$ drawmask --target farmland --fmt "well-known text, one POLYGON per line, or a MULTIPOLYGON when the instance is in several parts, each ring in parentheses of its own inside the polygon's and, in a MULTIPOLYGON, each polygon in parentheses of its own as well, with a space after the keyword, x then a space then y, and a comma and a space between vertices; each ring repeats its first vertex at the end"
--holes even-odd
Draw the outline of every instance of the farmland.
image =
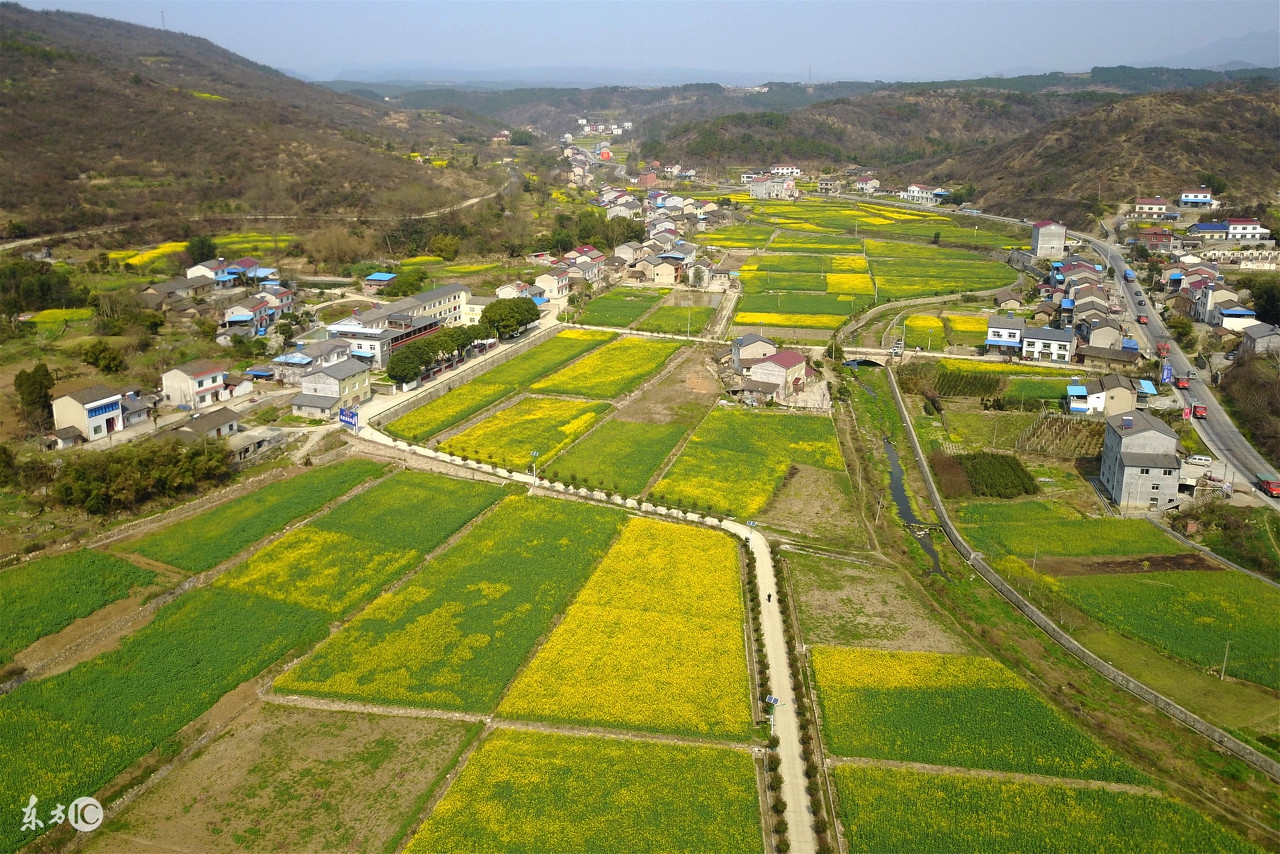
POLYGON ((986 341, 987 317, 980 315, 962 315, 943 313, 943 319, 948 340, 952 345, 969 346, 977 346, 982 344, 986 341))
POLYGON ((1175 571, 1074 577, 1061 579, 1061 593, 1074 605, 1115 630, 1204 668, 1220 668, 1226 642, 1231 642, 1228 670, 1229 675, 1280 690, 1280 649, 1277 644, 1276 617, 1280 612, 1280 590, 1237 571, 1175 571))
POLYGON ((557 460, 554 467, 556 479, 568 483, 582 483, 609 489, 631 496, 639 496, 649 481, 689 429, 684 423, 655 424, 623 421, 614 418, 599 427, 557 460))
POLYGON ((659 333, 700 335, 715 313, 716 308, 712 306, 660 306, 634 327, 638 330, 659 333))
POLYGON ((1067 388, 1070 383, 1068 379, 1035 378, 1022 377, 1009 380, 1003 393, 1005 397, 1011 399, 1022 399, 1057 400, 1065 397, 1067 388))
POLYGON ((556 336, 456 389, 399 417, 386 425, 387 433, 410 441, 421 442, 463 421, 488 407, 527 387, 539 379, 615 337, 613 333, 573 329, 563 331, 556 336))
POLYGON ((1017 854, 1034 851, 1062 854, 1094 854, 1103 850, 1112 854, 1253 854, 1257 849, 1185 807, 1159 796, 1007 780, 919 773, 909 770, 846 766, 836 768, 833 775, 841 796, 841 820, 845 827, 850 851, 880 854, 910 854, 927 851, 936 854, 1017 854))
POLYGON ((840 272, 826 274, 827 293, 843 294, 875 295, 876 291, 875 284, 870 275, 865 272, 840 272))
POLYGON ((139 568, 115 556, 85 549, 35 560, 0 571, 0 600, 3 604, 4 617, 0 622, 0 665, 11 661, 14 655, 40 638, 61 630, 77 619, 128 595, 132 589, 150 586, 157 576, 153 571, 139 568))
POLYGON ((905 346, 909 348, 918 348, 928 351, 936 349, 942 349, 946 343, 942 319, 932 315, 911 315, 906 320, 905 346))
POLYGON ((403 587, 378 599, 346 628, 320 646, 311 657, 276 681, 280 691, 398 705, 489 711, 537 641, 609 547, 624 522, 621 511, 542 498, 512 497, 469 531, 451 549, 428 564, 403 587))
MULTIPOLYGON (((760 215, 777 218, 780 226, 790 228, 783 220, 808 223, 812 226, 849 232, 857 231, 859 235, 929 241, 937 235, 941 242, 996 249, 1027 240, 1026 226, 1001 226, 989 222, 954 217, 930 211, 871 202, 850 202, 843 200, 806 199, 798 202, 765 201, 752 203, 760 215)), ((769 248, 777 249, 777 239, 769 248)))
POLYGON ((441 450, 456 455, 494 462, 503 467, 521 469, 536 461, 541 466, 585 433, 612 406, 607 402, 569 400, 529 396, 441 444, 441 450))
POLYGON ((812 653, 830 751, 837 755, 1130 783, 1144 782, 1146 778, 1076 729, 1004 666, 988 658, 921 652, 895 652, 818 646, 812 653))
POLYGON ((763 249, 768 243, 774 232, 774 228, 770 226, 750 225, 735 225, 719 229, 707 235, 705 239, 706 244, 727 248, 763 249))
MULTIPOLYGON (((734 319, 734 324, 745 325, 763 324, 767 326, 826 329, 839 328, 848 316, 854 312, 854 303, 835 294, 817 293, 789 293, 745 294, 739 302, 737 314, 734 319)), ((820 281, 823 276, 813 273, 820 281)), ((788 274, 767 274, 777 276, 788 274)), ((819 287, 825 288, 825 281, 819 287)))
POLYGON ((662 300, 669 291, 661 289, 616 288, 591 300, 578 320, 581 324, 614 327, 627 327, 640 318, 646 312, 662 300))
POLYGON ((532 387, 533 391, 548 394, 557 394, 609 400, 622 396, 632 391, 651 375, 661 369, 667 360, 683 346, 678 342, 632 337, 622 337, 587 355, 573 364, 535 383, 532 387))
POLYGON ((740 273, 744 294, 760 294, 779 291, 795 291, 823 293, 827 290, 826 276, 822 273, 798 272, 769 272, 744 269, 740 273))
POLYGON ((816 253, 845 255, 859 252, 862 247, 861 241, 855 238, 832 234, 824 234, 810 233, 800 234, 782 230, 769 245, 769 249, 774 252, 790 252, 812 254, 816 253))
POLYGON ((692 735, 747 739, 752 731, 742 620, 738 547, 733 539, 717 531, 633 518, 538 654, 522 673, 497 709, 502 716, 692 735))
POLYGON ((972 262, 989 260, 986 256, 976 253, 944 248, 934 245, 867 239, 865 243, 865 252, 868 257, 879 259, 915 259, 931 261, 972 262))
POLYGON ((656 854, 675 851, 706 854, 762 852, 754 767, 748 753, 722 748, 664 744, 498 729, 481 745, 407 848, 408 854, 473 854, 477 852, 518 851, 527 854, 656 854))
POLYGON ((844 473, 844 464, 838 448, 832 423, 829 418, 716 409, 700 424, 678 458, 653 491, 654 501, 744 517, 750 517, 761 511, 778 488, 791 465, 804 465, 844 473))
POLYGON ((1035 501, 1012 503, 971 502, 955 511, 956 522, 974 547, 992 557, 1016 556, 1024 559, 1033 555, 1080 557, 1084 556, 1177 554, 1187 550, 1148 522, 1138 519, 1088 518, 1064 505, 1035 501))
POLYGON ((769 312, 739 312, 734 319, 734 324, 744 326, 759 326, 779 328, 834 330, 843 326, 847 317, 843 315, 800 314, 769 312))
POLYGON ((86 838, 88 854, 170 848, 180 838, 186 847, 214 853, 256 849, 312 853, 338 849, 380 851, 407 832, 439 777, 468 738, 469 723, 303 709, 262 702, 240 716, 212 744, 161 780, 110 822, 86 838), (312 799, 323 790, 323 800, 312 799))
POLYGON ((178 522, 144 538, 115 547, 117 551, 130 551, 190 572, 203 572, 216 566, 258 540, 300 518, 313 513, 366 479, 381 474, 384 465, 367 460, 352 460, 320 468, 280 482, 270 484, 250 494, 231 500, 195 517, 178 522))
POLYGON ((917 258, 901 259, 883 259, 872 257, 871 268, 882 298, 901 299, 932 295, 989 290, 1010 285, 1016 280, 1018 274, 1006 265, 989 261, 970 261, 926 260, 917 258))

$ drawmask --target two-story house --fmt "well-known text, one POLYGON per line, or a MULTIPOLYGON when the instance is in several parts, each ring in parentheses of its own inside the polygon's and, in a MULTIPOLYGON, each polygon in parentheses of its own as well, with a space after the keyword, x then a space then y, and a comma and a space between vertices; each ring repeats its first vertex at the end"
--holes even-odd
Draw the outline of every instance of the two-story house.
POLYGON ((1035 222, 1032 227, 1031 253, 1038 258, 1059 259, 1065 254, 1066 226, 1049 220, 1035 222))
POLYGON ((1161 218, 1168 212, 1169 208, 1168 202, 1158 195, 1157 197, 1151 198, 1140 198, 1135 201, 1134 213, 1140 218, 1161 218))
POLYGON ((1024 360, 1060 362, 1069 363, 1074 356, 1075 338, 1074 332, 1069 329, 1056 329, 1045 327, 1025 327, 1022 338, 1022 356, 1024 360))
POLYGON ((1146 412, 1135 410, 1107 417, 1101 460, 1100 479, 1107 492, 1122 511, 1158 511, 1170 508, 1177 503, 1180 463, 1177 454, 1178 441, 1176 433, 1165 422, 1146 412))
POLYGON ((442 328, 461 324, 464 316, 463 308, 470 296, 470 289, 460 284, 451 284, 408 297, 379 308, 358 313, 328 326, 329 336, 350 340, 352 348, 351 355, 378 367, 385 367, 392 353, 411 342, 432 334, 442 328))
POLYGON ((1186 189, 1181 192, 1178 202, 1180 208, 1197 209, 1210 209, 1219 207, 1219 203, 1213 199, 1212 192, 1202 184, 1199 188, 1186 189))
POLYGON ((1006 315, 993 315, 988 320, 988 326, 985 344, 989 350, 1015 356, 1020 354, 1022 350, 1022 338, 1025 328, 1025 322, 1023 318, 1013 316, 1011 312, 1006 315))
POLYGON ((770 173, 775 176, 796 177, 802 176, 802 171, 800 167, 790 164, 776 164, 770 169, 770 173))
POLYGON ((865 176, 858 179, 855 186, 858 192, 866 194, 874 194, 880 190, 881 183, 878 179, 872 176, 865 176))
POLYGON ((285 353, 272 360, 272 367, 275 377, 286 384, 299 385, 304 376, 320 368, 335 364, 350 357, 352 341, 340 338, 332 338, 306 345, 298 343, 293 351, 285 353))
POLYGON ((357 359, 349 358, 335 364, 316 370, 302 378, 302 392, 292 399, 293 413, 304 417, 333 419, 340 408, 353 408, 372 397, 369 365, 357 359))
POLYGON ((214 404, 231 396, 231 392, 224 385, 228 370, 223 366, 206 359, 199 359, 166 371, 162 376, 162 393, 165 402, 175 406, 184 406, 197 409, 214 404))

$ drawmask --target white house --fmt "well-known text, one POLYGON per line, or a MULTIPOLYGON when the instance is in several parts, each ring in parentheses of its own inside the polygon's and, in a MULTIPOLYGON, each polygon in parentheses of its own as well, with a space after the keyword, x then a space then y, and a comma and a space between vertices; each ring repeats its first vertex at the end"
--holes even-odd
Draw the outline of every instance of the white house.
POLYGON ((797 166, 789 164, 778 164, 771 167, 770 173, 774 176, 778 176, 797 177, 803 174, 801 169, 797 166))
POLYGON ((292 399, 293 414, 309 417, 331 419, 336 415, 339 408, 352 408, 372 398, 369 364, 357 359, 350 358, 310 373, 302 378, 302 392, 292 399))
POLYGON ((944 197, 950 194, 944 190, 930 185, 914 183, 899 193, 901 199, 914 203, 928 205, 936 205, 944 197))
POLYGON ((1023 330, 1022 341, 1022 356, 1025 360, 1069 363, 1074 354, 1075 336, 1071 329, 1054 329, 1046 327, 1028 327, 1023 330))
POLYGON ((1183 190, 1180 195, 1178 205, 1183 208, 1202 209, 1213 209, 1218 207, 1219 203, 1213 199, 1211 190, 1202 185, 1198 188, 1183 190))
POLYGON ((996 348, 1001 352, 1007 352, 1012 355, 1020 354, 1022 350, 1022 338, 1025 328, 1025 319, 1018 317, 1014 317, 1011 312, 1006 315, 993 315, 988 320, 988 329, 985 343, 988 348, 996 348))
POLYGON ((1036 258, 1059 259, 1065 254, 1066 226, 1045 219, 1032 225, 1032 253, 1036 258))
POLYGON ((463 317, 463 308, 470 296, 470 289, 460 284, 451 284, 405 298, 376 309, 358 313, 328 326, 329 337, 339 337, 352 342, 352 355, 378 367, 385 367, 392 353, 397 349, 447 326, 460 325, 463 317))
POLYGON ((1280 327, 1263 323, 1256 323, 1244 328, 1239 350, 1242 354, 1255 355, 1270 353, 1280 353, 1280 327))
POLYGON ((818 185, 818 192, 824 194, 837 194, 841 192, 843 185, 839 179, 827 176, 819 178, 818 185))
POLYGON ((1141 198, 1136 200, 1134 209, 1134 213, 1140 217, 1163 217, 1168 211, 1169 206, 1167 201, 1158 196, 1153 198, 1141 198))
POLYGON ((1259 241, 1269 239, 1270 231, 1259 222, 1258 218, 1227 218, 1229 240, 1252 240, 1259 241))
MULTIPOLYGON (((112 390, 102 383, 55 398, 52 402, 54 422, 59 439, 91 441, 102 439, 126 426, 122 403, 125 394, 112 390), (79 431, 76 438, 69 430, 79 431)), ((74 444, 74 441, 66 441, 63 447, 74 444)))
POLYGON ((162 393, 166 403, 198 409, 231 397, 232 391, 224 386, 228 369, 209 360, 199 359, 166 371, 162 376, 162 393))
POLYGON ((745 185, 749 185, 758 178, 761 177, 761 173, 753 171, 740 173, 740 184, 745 185))
POLYGON ((873 194, 880 188, 881 183, 877 178, 870 176, 865 176, 858 179, 855 185, 858 192, 868 194, 873 194))
POLYGON ((749 186, 750 194, 753 199, 798 199, 799 195, 794 178, 788 177, 759 177, 749 186))
POLYGON ((571 267, 567 264, 562 266, 557 264, 552 266, 550 270, 538 276, 533 283, 543 290, 544 294, 547 298, 558 298, 567 296, 571 289, 572 285, 571 267))

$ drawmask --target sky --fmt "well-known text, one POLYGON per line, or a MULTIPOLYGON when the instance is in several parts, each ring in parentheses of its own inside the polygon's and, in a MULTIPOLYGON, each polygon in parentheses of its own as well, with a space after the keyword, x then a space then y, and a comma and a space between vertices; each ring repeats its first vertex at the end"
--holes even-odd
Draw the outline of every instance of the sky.
POLYGON ((313 79, 500 79, 649 85, 676 82, 720 82, 740 85, 766 81, 933 80, 1040 71, 1084 71, 1095 65, 1212 65, 1234 59, 1280 66, 1280 4, 1273 0, 1239 0, 1223 15, 1220 0, 1081 0, 977 2, 966 0, 857 0, 850 2, 738 2, 731 0, 616 2, 569 2, 325 0, 270 2, 254 0, 18 0, 28 8, 73 10, 150 26, 166 28, 205 37, 248 58, 313 79))

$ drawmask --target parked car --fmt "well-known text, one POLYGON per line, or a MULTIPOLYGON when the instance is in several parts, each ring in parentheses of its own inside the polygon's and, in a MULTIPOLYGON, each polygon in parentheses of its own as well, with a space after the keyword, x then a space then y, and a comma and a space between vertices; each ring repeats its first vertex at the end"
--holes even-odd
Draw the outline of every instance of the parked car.
POLYGON ((1146 306, 1146 304, 1147 304, 1145 300, 1139 300, 1138 303, 1139 306, 1146 306))
POLYGON ((1232 350, 1225 355, 1225 359, 1228 361, 1234 361, 1238 354, 1238 350, 1232 350))
POLYGON ((1195 465, 1209 465, 1212 463, 1212 459, 1208 456, 1204 455, 1191 455, 1186 458, 1186 462, 1195 465))

